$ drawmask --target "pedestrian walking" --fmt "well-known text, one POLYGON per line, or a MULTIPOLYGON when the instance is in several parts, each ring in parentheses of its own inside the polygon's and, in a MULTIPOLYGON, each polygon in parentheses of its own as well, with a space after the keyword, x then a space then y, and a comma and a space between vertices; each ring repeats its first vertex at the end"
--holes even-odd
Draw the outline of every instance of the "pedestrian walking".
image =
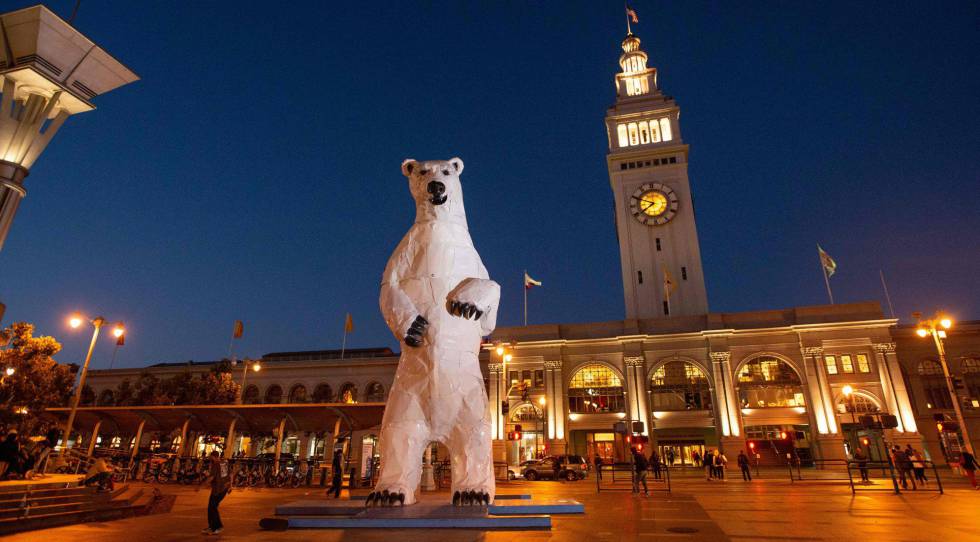
POLYGON ((960 465, 974 490, 978 489, 976 477, 977 462, 975 456, 966 450, 961 450, 961 456, 960 465))
MULTIPOLYGON (((227 462, 222 459, 218 451, 212 451, 209 456, 211 488, 208 506, 208 527, 201 532, 207 535, 219 534, 223 530, 223 526, 218 509, 219 504, 231 490, 230 477, 230 470, 227 462)), ((202 478, 202 481, 207 478, 202 478)))
POLYGON ((720 450, 714 455, 716 472, 715 474, 717 478, 723 480, 721 481, 726 481, 725 471, 727 467, 727 457, 720 450))
POLYGON ((739 452, 737 459, 737 463, 741 471, 743 477, 743 481, 752 481, 752 478, 750 470, 749 459, 744 450, 739 452))
POLYGON ((709 450, 705 452, 703 459, 703 464, 705 469, 706 475, 706 480, 711 481, 715 472, 714 459, 712 451, 709 450))
POLYGON ((600 481, 602 480, 602 470, 603 460, 601 456, 597 455, 594 458, 593 462, 596 472, 597 479, 600 481))
POLYGON ((327 491, 328 496, 333 493, 334 498, 339 498, 341 493, 343 474, 343 453, 341 449, 335 449, 332 461, 332 485, 327 491))
POLYGON ((895 467, 898 472, 900 478, 900 482, 903 489, 908 489, 908 483, 911 479, 913 491, 917 489, 915 480, 912 477, 912 463, 909 459, 908 455, 898 445, 894 445, 892 449, 892 459, 895 467))
POLYGON ((695 467, 701 468, 701 455, 696 451, 695 451, 692 456, 692 461, 695 467))
POLYGON ((553 467, 553 474, 554 480, 560 481, 564 481, 561 475, 561 462, 560 457, 557 456, 553 458, 552 469, 553 467))
POLYGON ((668 464, 671 466, 674 464, 675 459, 675 455, 672 447, 668 449, 666 455, 668 464))
POLYGON ((862 483, 866 484, 870 483, 869 476, 867 457, 859 446, 853 455, 853 459, 858 465, 862 483))
POLYGON ((633 455, 635 476, 633 482, 633 493, 639 493, 639 486, 642 481, 644 496, 648 496, 647 477, 648 462, 644 455, 635 449, 637 448, 630 448, 633 455))
POLYGON ((925 474, 925 462, 916 450, 909 444, 906 448, 905 452, 911 462, 912 469, 915 481, 924 485, 928 485, 928 480, 925 474))
POLYGON ((650 467, 651 465, 656 480, 661 479, 661 462, 656 450, 653 450, 649 459, 650 467))

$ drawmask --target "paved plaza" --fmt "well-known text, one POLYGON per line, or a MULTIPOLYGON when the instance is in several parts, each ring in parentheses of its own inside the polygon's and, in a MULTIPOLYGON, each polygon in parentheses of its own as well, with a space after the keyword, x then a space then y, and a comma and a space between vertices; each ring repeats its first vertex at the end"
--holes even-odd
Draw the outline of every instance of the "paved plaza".
MULTIPOLYGON (((431 531, 356 530, 340 531, 316 530, 260 531, 257 520, 270 514, 277 504, 321 495, 321 489, 238 489, 227 497, 221 508, 226 530, 217 539, 256 541, 272 540, 373 541, 460 541, 545 540, 568 541, 605 540, 832 540, 947 541, 980 539, 980 492, 971 490, 962 479, 947 479, 945 495, 934 492, 863 492, 853 497, 846 483, 813 481, 791 483, 781 470, 763 472, 764 478, 747 484, 739 479, 707 482, 694 472, 674 476, 672 493, 656 492, 645 498, 619 491, 596 493, 594 479, 570 483, 517 481, 500 485, 500 493, 531 493, 539 497, 572 497, 586 504, 586 515, 554 517, 552 531, 520 531, 490 532, 449 530, 431 531)), ((186 486, 164 485, 161 490, 179 495, 171 513, 102 523, 84 524, 11 536, 10 541, 51 540, 91 541, 198 540, 205 522, 208 491, 186 486)))

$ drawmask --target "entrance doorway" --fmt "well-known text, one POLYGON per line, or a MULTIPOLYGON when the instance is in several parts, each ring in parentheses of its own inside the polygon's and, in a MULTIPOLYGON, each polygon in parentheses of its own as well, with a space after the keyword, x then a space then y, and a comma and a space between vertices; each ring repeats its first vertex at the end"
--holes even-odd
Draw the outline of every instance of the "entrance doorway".
POLYGON ((705 444, 703 440, 699 441, 680 441, 660 440, 658 443, 658 453, 662 461, 673 466, 695 466, 694 458, 696 453, 698 458, 703 458, 705 451, 705 444))

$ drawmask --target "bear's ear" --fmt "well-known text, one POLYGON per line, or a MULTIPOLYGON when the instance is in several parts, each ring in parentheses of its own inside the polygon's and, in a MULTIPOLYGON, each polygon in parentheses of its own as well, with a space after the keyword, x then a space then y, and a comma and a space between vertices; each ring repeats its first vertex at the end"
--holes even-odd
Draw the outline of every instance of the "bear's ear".
POLYGON ((401 169, 404 176, 408 177, 412 174, 414 170, 419 164, 416 160, 412 159, 406 159, 402 162, 401 169))
POLYGON ((457 174, 461 174, 464 168, 463 162, 459 157, 455 157, 449 160, 450 164, 452 164, 455 169, 457 174))

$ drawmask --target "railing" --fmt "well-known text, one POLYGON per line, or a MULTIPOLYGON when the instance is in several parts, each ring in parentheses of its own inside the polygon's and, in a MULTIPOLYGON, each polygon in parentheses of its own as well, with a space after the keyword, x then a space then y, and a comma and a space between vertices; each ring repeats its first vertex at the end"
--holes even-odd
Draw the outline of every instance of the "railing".
MULTIPOLYGON (((638 482, 633 465, 626 463, 615 463, 617 464, 602 465, 595 467, 596 490, 598 494, 604 491, 624 491, 639 492, 638 482)), ((651 491, 660 491, 671 492, 671 469, 666 463, 660 463, 661 478, 651 477, 652 468, 648 470, 646 479, 648 489, 653 484, 651 491)))

